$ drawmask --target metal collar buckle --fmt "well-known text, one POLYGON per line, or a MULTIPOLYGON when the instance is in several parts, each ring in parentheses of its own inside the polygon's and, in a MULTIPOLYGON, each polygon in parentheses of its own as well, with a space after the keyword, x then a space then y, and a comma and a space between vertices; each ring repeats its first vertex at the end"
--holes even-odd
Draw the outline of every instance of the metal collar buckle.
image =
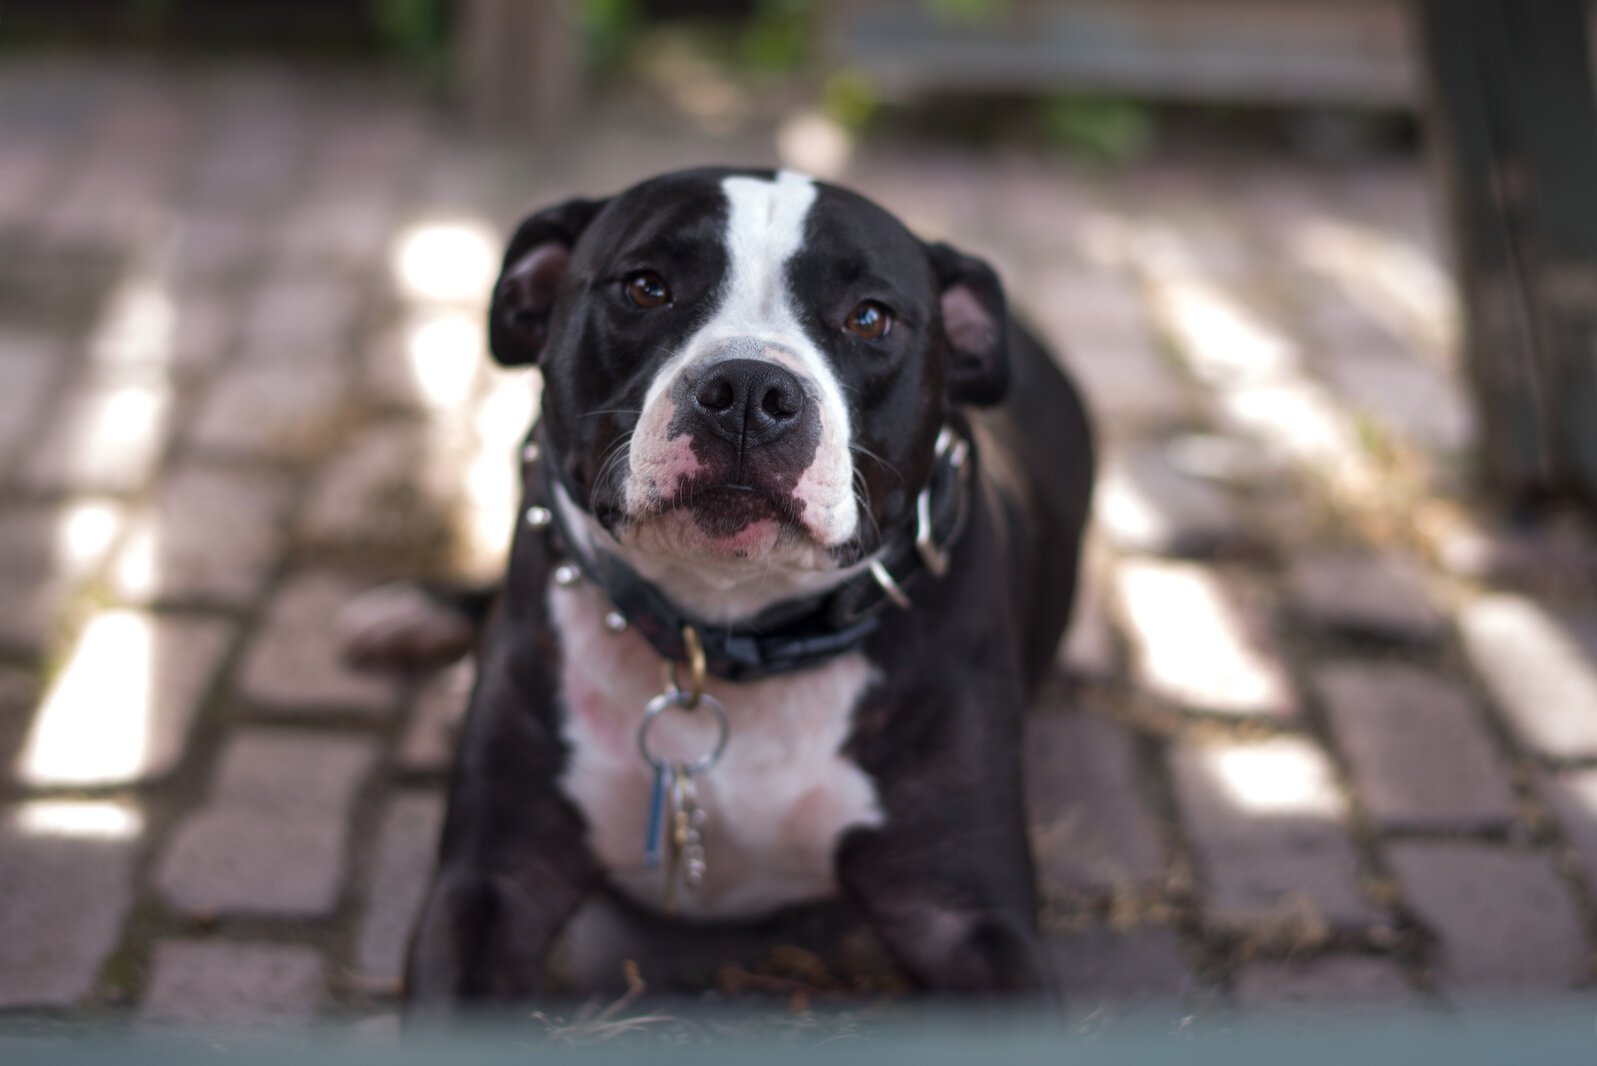
MULTIPOLYGON (((916 505, 917 523, 915 547, 928 571, 937 579, 946 575, 949 563, 949 555, 945 547, 936 542, 931 510, 931 484, 917 495, 916 505)), ((969 443, 945 425, 940 432, 935 445, 935 460, 941 462, 946 458, 950 473, 958 479, 969 452, 969 443)), ((963 500, 956 505, 963 507, 963 500)))

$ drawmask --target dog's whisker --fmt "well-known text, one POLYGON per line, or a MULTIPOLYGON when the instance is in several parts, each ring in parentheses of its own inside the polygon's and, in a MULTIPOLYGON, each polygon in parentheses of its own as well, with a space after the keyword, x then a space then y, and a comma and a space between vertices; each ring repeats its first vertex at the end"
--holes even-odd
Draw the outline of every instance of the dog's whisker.
POLYGON ((862 445, 850 442, 849 447, 850 451, 870 459, 901 483, 905 480, 897 467, 875 452, 862 445))

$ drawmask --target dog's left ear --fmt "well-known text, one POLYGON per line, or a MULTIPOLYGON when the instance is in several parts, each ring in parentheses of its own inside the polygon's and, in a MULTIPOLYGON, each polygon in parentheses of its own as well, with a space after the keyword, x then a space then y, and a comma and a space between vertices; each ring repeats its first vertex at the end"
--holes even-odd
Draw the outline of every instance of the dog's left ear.
POLYGON ((539 211, 522 222, 507 249, 490 308, 489 335, 490 348, 497 362, 507 366, 536 364, 547 341, 553 308, 577 239, 607 201, 578 198, 539 211))
POLYGON ((984 406, 999 403, 1006 395, 1009 379, 1007 306, 1001 283, 992 268, 983 261, 964 254, 944 243, 928 245, 930 259, 941 289, 941 317, 949 349, 948 384, 950 398, 954 403, 984 406))

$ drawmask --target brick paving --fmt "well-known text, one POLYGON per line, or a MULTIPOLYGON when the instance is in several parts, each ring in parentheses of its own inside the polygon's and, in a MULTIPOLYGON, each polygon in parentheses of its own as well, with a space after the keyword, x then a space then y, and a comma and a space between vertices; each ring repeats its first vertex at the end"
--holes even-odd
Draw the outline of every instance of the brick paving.
MULTIPOLYGON (((268 70, 179 74, 42 64, 0 72, 0 406, 0 915, 0 1021, 128 1009, 144 1022, 290 1022, 391 1010, 402 953, 442 819, 442 787, 470 669, 406 678, 359 676, 338 662, 335 618, 354 592, 394 579, 492 573, 513 514, 513 450, 536 386, 485 365, 480 315, 501 237, 525 208, 695 161, 769 162, 771 133, 757 120, 730 134, 606 111, 594 137, 555 160, 466 138, 419 93, 388 82, 268 70)), ((1597 915, 1597 539, 1581 518, 1510 524, 1454 495, 1472 430, 1450 355, 1456 322, 1420 165, 1392 160, 1337 170, 1281 162, 1157 160, 1109 177, 1038 156, 872 145, 842 175, 922 229, 990 256, 1006 270, 1015 301, 1066 355, 1095 408, 1106 473, 1080 621, 1030 722, 1027 772, 1049 944, 1079 1020, 1150 1009, 1172 1017, 1411 1004, 1470 1009, 1493 996, 1550 995, 1591 987, 1597 915)))

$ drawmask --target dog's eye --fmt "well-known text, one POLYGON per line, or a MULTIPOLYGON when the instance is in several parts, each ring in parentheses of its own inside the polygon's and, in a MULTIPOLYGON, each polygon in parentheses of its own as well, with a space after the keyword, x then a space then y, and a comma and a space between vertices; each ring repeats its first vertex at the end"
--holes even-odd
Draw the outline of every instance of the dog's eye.
POLYGON ((887 335, 890 331, 892 323, 891 313, 886 307, 875 301, 868 300, 860 303, 849 313, 844 324, 849 331, 866 340, 877 340, 887 335))
POLYGON ((660 307, 670 302, 671 293, 664 279, 653 271, 640 271, 629 276, 625 279, 623 287, 627 299, 635 306, 642 309, 652 309, 660 307))

